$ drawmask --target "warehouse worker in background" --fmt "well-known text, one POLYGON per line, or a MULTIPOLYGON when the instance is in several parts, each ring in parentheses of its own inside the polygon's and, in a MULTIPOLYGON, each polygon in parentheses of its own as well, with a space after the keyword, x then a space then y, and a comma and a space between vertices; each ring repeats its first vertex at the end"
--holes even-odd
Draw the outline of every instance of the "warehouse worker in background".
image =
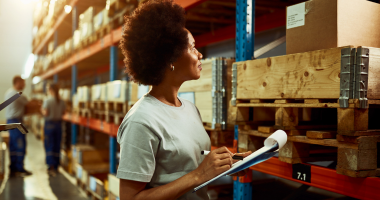
POLYGON ((44 101, 41 110, 42 114, 45 116, 44 135, 44 143, 46 154, 46 162, 48 166, 48 174, 54 177, 57 173, 57 169, 60 163, 60 153, 62 130, 62 117, 65 112, 65 103, 60 99, 59 92, 59 88, 57 84, 50 84, 48 91, 49 98, 44 101))
MULTIPOLYGON (((24 158, 26 151, 26 139, 25 135, 21 133, 18 129, 9 130, 10 140, 9 145, 11 161, 10 168, 11 172, 11 176, 19 176, 24 177, 32 174, 32 173, 24 169, 24 158)), ((18 99, 6 107, 6 115, 7 123, 22 123, 22 118, 25 112, 25 106, 27 105, 28 101, 25 95, 21 95, 18 99)), ((7 90, 5 97, 5 101, 11 97, 18 92, 22 92, 25 86, 25 81, 19 76, 15 76, 13 79, 13 87, 7 90)))

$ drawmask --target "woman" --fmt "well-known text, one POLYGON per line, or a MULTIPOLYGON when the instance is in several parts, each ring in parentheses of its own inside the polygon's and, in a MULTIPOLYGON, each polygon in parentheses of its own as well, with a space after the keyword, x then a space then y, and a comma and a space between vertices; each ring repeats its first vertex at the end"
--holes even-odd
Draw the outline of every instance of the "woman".
MULTIPOLYGON (((224 147, 215 150, 206 156, 200 154, 201 150, 210 150, 210 140, 205 130, 198 110, 191 102, 178 97, 178 90, 183 82, 200 78, 202 54, 197 51, 193 36, 185 27, 185 13, 183 8, 169 0, 151 0, 135 10, 131 16, 127 17, 120 46, 125 57, 126 71, 134 81, 146 85, 152 85, 151 91, 139 100, 126 115, 118 131, 117 139, 120 145, 120 161, 117 176, 120 180, 120 199, 124 200, 137 199, 208 199, 206 187, 193 194, 193 188, 227 170, 231 167, 233 154, 224 147)), ((249 152, 241 155, 247 156, 249 152)))
POLYGON ((59 87, 55 84, 51 84, 48 89, 49 97, 43 103, 41 111, 45 118, 44 133, 44 143, 46 154, 46 162, 48 166, 48 171, 49 175, 54 176, 56 175, 60 160, 60 152, 62 129, 62 117, 65 112, 65 105, 64 101, 60 100, 59 93, 59 87))

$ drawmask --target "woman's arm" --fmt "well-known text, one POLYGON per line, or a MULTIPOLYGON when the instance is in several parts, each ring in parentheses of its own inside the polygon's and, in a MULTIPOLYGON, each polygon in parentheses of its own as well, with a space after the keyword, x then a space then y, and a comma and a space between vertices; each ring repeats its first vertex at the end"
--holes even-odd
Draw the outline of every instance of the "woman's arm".
POLYGON ((183 195, 197 186, 215 177, 223 172, 229 170, 232 164, 232 156, 226 147, 221 147, 210 152, 205 158, 198 168, 193 171, 174 181, 165 185, 149 189, 145 189, 147 183, 122 179, 120 181, 120 200, 144 200, 148 199, 163 200, 176 199, 183 195))
POLYGON ((48 110, 44 108, 41 108, 41 112, 43 116, 47 116, 48 114, 48 110))

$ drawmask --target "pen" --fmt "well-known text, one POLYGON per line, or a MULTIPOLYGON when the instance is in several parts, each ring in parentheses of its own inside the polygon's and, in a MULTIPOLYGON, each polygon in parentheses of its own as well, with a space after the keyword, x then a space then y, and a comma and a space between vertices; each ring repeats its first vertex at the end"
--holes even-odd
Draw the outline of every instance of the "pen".
MULTIPOLYGON (((242 156, 234 155, 232 158, 232 159, 237 160, 242 160, 245 158, 242 156)), ((203 150, 201 151, 201 155, 208 155, 210 152, 211 151, 203 150)))

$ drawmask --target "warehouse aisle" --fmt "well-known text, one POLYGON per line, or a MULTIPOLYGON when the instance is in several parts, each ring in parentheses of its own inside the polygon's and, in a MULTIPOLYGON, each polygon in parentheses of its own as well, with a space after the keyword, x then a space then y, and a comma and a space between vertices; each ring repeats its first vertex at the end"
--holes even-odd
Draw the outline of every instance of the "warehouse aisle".
POLYGON ((9 178, 2 193, 0 195, 0 199, 5 200, 55 200, 60 199, 81 200, 85 200, 88 198, 82 193, 67 179, 60 173, 55 177, 49 177, 47 173, 47 168, 45 164, 45 153, 42 141, 37 140, 33 134, 27 134, 27 153, 25 159, 25 168, 34 174, 25 178, 9 178))

